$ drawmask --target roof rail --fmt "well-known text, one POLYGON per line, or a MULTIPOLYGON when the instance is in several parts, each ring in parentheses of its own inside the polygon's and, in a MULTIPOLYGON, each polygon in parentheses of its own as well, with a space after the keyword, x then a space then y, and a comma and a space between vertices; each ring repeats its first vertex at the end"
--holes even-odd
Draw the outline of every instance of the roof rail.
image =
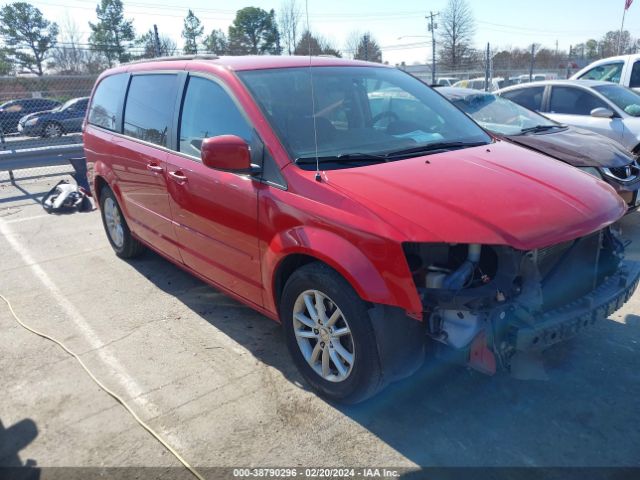
POLYGON ((137 60, 126 63, 122 65, 127 65, 145 63, 155 61, 176 61, 199 60, 216 60, 220 58, 219 56, 212 54, 197 54, 193 55, 168 56, 149 58, 137 60))

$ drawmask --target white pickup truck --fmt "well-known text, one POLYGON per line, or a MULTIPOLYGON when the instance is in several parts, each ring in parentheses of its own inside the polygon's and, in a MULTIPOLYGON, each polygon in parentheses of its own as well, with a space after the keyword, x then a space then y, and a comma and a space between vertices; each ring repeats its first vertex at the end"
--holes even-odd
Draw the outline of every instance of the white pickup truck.
POLYGON ((640 91, 640 54, 632 54, 606 58, 596 61, 590 64, 573 75, 570 79, 595 80, 602 80, 620 84, 640 91))

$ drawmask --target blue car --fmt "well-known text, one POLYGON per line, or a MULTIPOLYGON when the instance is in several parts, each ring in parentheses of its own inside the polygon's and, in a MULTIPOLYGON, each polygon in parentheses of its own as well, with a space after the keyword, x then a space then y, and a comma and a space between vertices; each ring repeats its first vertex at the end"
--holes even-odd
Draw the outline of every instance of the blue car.
POLYGON ((61 106, 52 110, 45 111, 29 114, 20 119, 18 125, 18 132, 24 135, 30 136, 57 137, 67 133, 80 132, 86 111, 89 97, 82 97, 71 99, 61 106))
POLYGON ((0 130, 5 134, 15 133, 20 119, 28 114, 49 110, 53 109, 60 106, 60 102, 52 99, 42 98, 26 98, 22 99, 11 100, 4 103, 0 104, 0 130))

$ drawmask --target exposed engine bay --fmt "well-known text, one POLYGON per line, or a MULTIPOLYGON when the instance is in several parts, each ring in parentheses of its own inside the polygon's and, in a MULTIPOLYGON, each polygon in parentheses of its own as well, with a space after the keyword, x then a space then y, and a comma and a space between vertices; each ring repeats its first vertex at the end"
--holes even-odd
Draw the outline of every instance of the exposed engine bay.
POLYGON ((492 374, 498 364, 509 370, 511 358, 519 351, 541 350, 570 336, 616 310, 628 299, 637 284, 640 270, 636 264, 624 261, 625 246, 620 231, 612 226, 583 237, 530 251, 517 250, 511 247, 473 244, 442 244, 404 243, 405 254, 423 304, 427 333, 436 343, 448 347, 473 368, 492 374))

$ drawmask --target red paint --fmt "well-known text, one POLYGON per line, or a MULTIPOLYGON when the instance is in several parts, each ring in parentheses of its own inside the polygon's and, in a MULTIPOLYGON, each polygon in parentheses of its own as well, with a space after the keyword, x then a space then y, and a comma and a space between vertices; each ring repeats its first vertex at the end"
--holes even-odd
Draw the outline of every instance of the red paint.
POLYGON ((242 170, 247 170, 250 166, 250 158, 249 147, 244 140, 234 135, 220 135, 220 136, 204 139, 202 143, 202 161, 205 166, 218 169, 235 171, 242 170))
MULTIPOLYGON (((224 83, 252 123, 287 183, 287 191, 251 179, 247 176, 213 169, 180 155, 87 125, 83 136, 92 182, 106 181, 116 193, 134 234, 172 261, 270 317, 277 319, 275 280, 277 269, 288 255, 304 254, 325 262, 344 276, 362 298, 370 302, 401 307, 418 319, 423 309, 402 250, 402 242, 455 242, 509 245, 519 249, 538 248, 590 233, 621 218, 627 206, 608 185, 565 164, 506 142, 432 155, 424 157, 364 167, 324 172, 321 183, 315 180, 315 172, 296 167, 246 89, 234 74, 234 70, 308 65, 308 57, 227 57, 216 61, 152 62, 119 67, 102 75, 119 71, 182 70, 208 73, 224 83), (150 169, 156 163, 162 170, 150 169)), ((315 58, 312 65, 370 65, 331 58, 315 58)))

